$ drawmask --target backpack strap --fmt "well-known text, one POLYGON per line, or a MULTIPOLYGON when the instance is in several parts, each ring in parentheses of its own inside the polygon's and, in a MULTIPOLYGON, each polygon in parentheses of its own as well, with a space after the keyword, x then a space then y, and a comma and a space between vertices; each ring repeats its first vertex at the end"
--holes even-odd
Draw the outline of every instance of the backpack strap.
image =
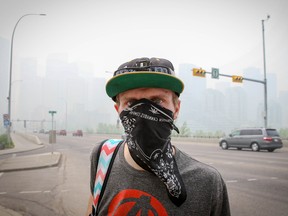
POLYGON ((116 156, 118 150, 123 140, 117 139, 109 139, 102 143, 102 146, 99 147, 100 155, 99 152, 98 162, 95 180, 93 195, 92 215, 97 215, 98 211, 98 204, 101 201, 108 179, 112 166, 114 160, 116 156))

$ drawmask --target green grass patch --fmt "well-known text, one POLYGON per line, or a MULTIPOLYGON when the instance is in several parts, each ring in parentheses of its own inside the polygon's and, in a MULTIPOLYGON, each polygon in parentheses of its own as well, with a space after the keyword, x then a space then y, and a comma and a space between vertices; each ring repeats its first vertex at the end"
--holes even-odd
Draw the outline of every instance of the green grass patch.
POLYGON ((14 144, 12 140, 10 138, 10 142, 8 142, 8 138, 7 134, 3 134, 1 135, 0 136, 0 149, 14 148, 14 144))

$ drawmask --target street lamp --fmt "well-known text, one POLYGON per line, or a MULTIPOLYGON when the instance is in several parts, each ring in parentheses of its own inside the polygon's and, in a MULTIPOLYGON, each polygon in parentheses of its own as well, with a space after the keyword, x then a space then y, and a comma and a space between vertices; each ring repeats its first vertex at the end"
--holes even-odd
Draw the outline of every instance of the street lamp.
POLYGON ((262 20, 262 29, 263 45, 263 55, 264 71, 264 124, 266 129, 267 127, 268 116, 267 101, 267 86, 266 69, 266 65, 265 48, 265 39, 264 30, 265 32, 264 26, 264 22, 268 20, 270 17, 270 15, 267 15, 267 18, 264 20, 262 20))
POLYGON ((46 14, 26 14, 22 16, 21 16, 16 23, 13 30, 11 42, 10 60, 10 69, 9 86, 9 90, 7 100, 8 98, 8 112, 9 124, 7 128, 8 139, 8 143, 10 143, 10 139, 11 139, 10 135, 11 121, 11 94, 12 76, 12 68, 13 50, 13 46, 15 31, 18 24, 24 17, 32 15, 46 16, 46 14))

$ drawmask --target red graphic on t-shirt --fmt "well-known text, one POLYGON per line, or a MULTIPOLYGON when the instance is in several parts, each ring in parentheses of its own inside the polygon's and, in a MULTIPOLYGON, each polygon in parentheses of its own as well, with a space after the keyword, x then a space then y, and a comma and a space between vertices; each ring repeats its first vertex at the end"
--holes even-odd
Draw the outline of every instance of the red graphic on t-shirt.
POLYGON ((108 212, 108 216, 143 216, 166 216, 168 215, 165 208, 163 206, 157 199, 149 194, 139 190, 129 189, 120 192, 113 198, 109 206, 108 212))

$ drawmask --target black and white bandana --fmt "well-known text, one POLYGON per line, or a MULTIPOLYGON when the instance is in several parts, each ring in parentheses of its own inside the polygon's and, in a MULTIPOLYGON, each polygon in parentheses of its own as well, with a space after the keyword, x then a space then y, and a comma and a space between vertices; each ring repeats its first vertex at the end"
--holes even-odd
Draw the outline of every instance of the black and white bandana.
POLYGON ((179 134, 178 128, 173 123, 173 112, 147 99, 142 99, 135 102, 129 107, 124 110, 120 113, 120 118, 124 127, 126 135, 126 141, 131 155, 135 162, 144 169, 155 174, 165 185, 170 199, 176 206, 180 206, 185 201, 187 196, 185 187, 181 177, 174 157, 172 153, 173 152, 171 142, 171 133, 172 129, 176 130, 179 134))

